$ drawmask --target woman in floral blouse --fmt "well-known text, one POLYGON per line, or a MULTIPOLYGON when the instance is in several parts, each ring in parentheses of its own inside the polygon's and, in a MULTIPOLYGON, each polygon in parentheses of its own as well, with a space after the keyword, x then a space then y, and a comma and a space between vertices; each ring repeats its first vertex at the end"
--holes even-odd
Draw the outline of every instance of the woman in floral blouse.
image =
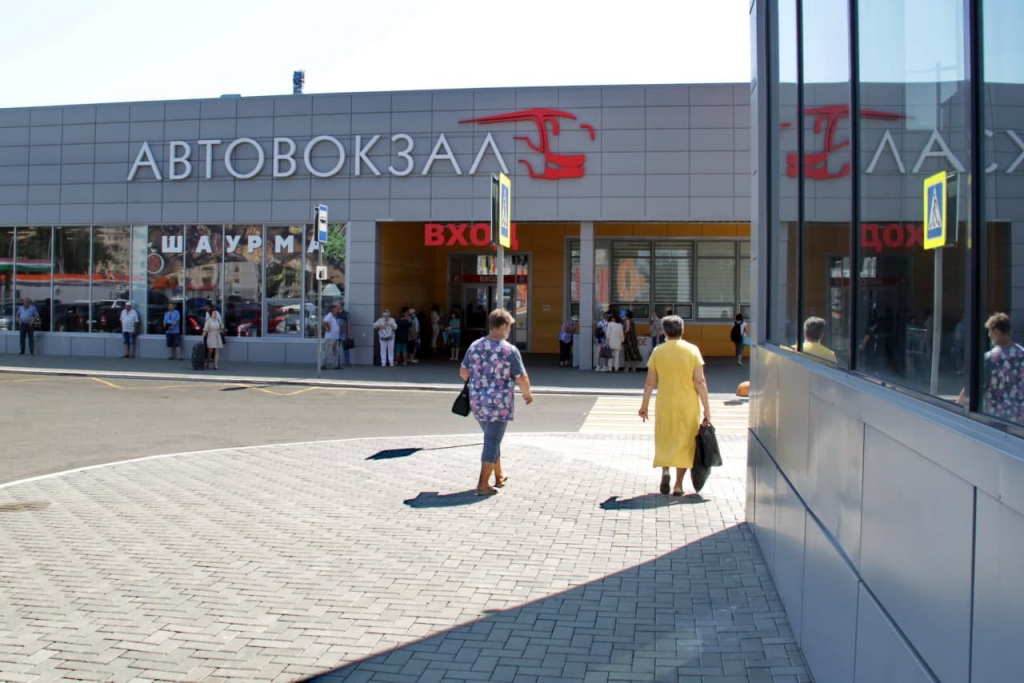
POLYGON ((490 313, 488 320, 488 335, 473 342, 467 351, 460 368, 460 377, 470 383, 470 406, 483 431, 484 437, 480 474, 476 491, 477 495, 493 495, 504 485, 507 478, 502 472, 500 458, 500 447, 507 425, 513 418, 515 384, 519 385, 527 406, 533 401, 529 379, 519 350, 506 340, 515 319, 504 309, 496 309, 490 313), (495 477, 495 488, 489 484, 492 472, 495 477))

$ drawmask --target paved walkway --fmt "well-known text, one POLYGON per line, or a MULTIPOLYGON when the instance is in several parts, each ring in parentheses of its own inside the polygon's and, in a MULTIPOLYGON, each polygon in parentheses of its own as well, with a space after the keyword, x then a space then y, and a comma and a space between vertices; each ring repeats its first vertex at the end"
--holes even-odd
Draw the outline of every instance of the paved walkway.
MULTIPOLYGON (((744 435, 721 435, 726 465, 715 470, 703 493, 680 498, 657 495, 648 434, 514 434, 506 437, 507 486, 495 497, 473 495, 481 437, 471 434, 303 443, 161 456, 59 474, 0 487, 0 681, 293 681, 307 679, 368 681, 573 681, 806 682, 809 676, 744 514, 746 441, 744 435)), ((635 392, 634 378, 607 377, 589 373, 596 382, 623 382, 622 391, 635 392)), ((450 368, 395 368, 421 380, 450 368)), ((157 372, 160 361, 139 360, 135 373, 157 372)), ((587 391, 550 380, 538 382, 554 391, 587 391)), ((62 367, 55 372, 122 372, 118 369, 62 367)), ((551 377, 584 375, 553 367, 551 377)), ((355 374, 391 371, 364 367, 355 374)), ((294 375, 281 381, 316 381, 294 375)))

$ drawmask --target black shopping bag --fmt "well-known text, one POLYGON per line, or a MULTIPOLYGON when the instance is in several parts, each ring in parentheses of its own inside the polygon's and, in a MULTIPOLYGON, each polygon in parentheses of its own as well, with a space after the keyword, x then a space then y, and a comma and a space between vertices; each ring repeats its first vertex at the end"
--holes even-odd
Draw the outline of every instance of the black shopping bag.
POLYGON ((701 425, 697 436, 697 444, 695 456, 695 463, 698 459, 702 465, 709 468, 720 466, 723 464, 717 439, 713 425, 709 422, 701 425))
POLYGON ((453 413, 464 417, 470 415, 469 381, 467 380, 464 386, 456 398, 451 409, 453 413))

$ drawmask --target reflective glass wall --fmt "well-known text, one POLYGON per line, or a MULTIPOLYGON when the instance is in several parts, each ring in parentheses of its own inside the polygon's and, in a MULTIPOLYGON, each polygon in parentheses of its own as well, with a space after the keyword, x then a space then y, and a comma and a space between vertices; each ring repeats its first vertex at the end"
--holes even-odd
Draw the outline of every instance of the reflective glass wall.
POLYGON ((1024 425, 1024 238, 1024 60, 1018 37, 1024 29, 1024 4, 1009 0, 778 0, 772 3, 767 71, 772 81, 768 99, 769 131, 768 323, 765 335, 770 342, 991 423, 1011 429, 1024 425), (927 204, 925 183, 945 181, 944 201, 927 204))

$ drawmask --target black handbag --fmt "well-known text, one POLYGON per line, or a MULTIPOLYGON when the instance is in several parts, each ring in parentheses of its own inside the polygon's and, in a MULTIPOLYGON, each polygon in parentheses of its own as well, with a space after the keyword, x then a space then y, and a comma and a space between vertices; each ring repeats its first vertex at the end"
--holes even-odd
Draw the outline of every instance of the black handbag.
POLYGON ((346 338, 342 342, 343 349, 349 350, 355 348, 355 340, 346 338))
POLYGON ((470 407, 469 388, 469 381, 467 380, 464 386, 456 398, 451 409, 453 413, 464 417, 469 415, 471 411, 470 407))
POLYGON ((695 455, 695 460, 699 459, 702 465, 709 468, 720 466, 723 464, 717 439, 714 426, 709 423, 700 425, 697 437, 697 449, 695 455))
POLYGON ((690 470, 690 475, 691 481, 694 487, 695 491, 700 492, 707 480, 712 469, 703 465, 700 460, 699 448, 695 455, 693 467, 690 470))

